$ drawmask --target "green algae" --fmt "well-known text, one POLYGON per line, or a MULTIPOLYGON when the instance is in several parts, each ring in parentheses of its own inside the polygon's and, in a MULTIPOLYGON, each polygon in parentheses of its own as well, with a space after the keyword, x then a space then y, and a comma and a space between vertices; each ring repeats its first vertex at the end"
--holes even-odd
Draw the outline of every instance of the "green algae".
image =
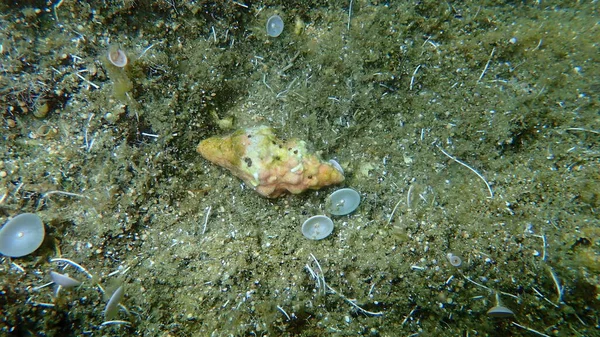
MULTIPOLYGON (((597 4, 534 4, 407 2, 354 2, 348 29, 348 2, 268 2, 247 7, 231 2, 104 2, 94 5, 65 1, 58 7, 0 7, 2 55, 0 102, 3 110, 0 171, 0 212, 2 220, 23 212, 36 212, 45 220, 48 238, 36 256, 1 262, 1 332, 14 334, 83 335, 100 330, 104 335, 191 336, 266 335, 297 336, 338 335, 528 335, 508 320, 489 319, 485 312, 495 304, 494 294, 470 281, 516 296, 502 295, 502 303, 515 312, 514 322, 549 335, 594 334, 599 307, 598 136, 598 42, 597 4), (286 137, 304 139, 325 158, 336 158, 347 172, 345 185, 359 191, 364 199, 356 213, 337 220, 333 236, 317 243, 303 238, 299 228, 306 218, 320 213, 330 189, 272 200, 263 199, 225 171, 206 162, 194 151, 199 141, 222 132, 215 117, 233 118, 235 129, 267 124, 286 137), (48 259, 59 255, 84 265, 95 277, 88 284, 53 296, 51 287, 31 290, 47 282, 47 272, 58 267, 48 259), (125 283, 128 314, 120 312, 117 318, 131 322, 131 326, 100 327, 105 300, 93 283, 115 288, 125 283), (115 75, 103 61, 110 40, 118 40, 135 60, 120 78, 130 81, 122 95, 114 95, 115 75), (318 288, 307 267, 318 270, 310 254, 318 259, 327 284, 369 312, 384 312, 381 318, 362 313, 338 295, 318 288), (277 39, 266 38, 265 18, 275 11, 283 12, 287 30, 277 39), (443 155, 438 146, 482 174, 495 192, 491 199, 484 183, 474 173, 443 155), (41 102, 48 103, 48 115, 38 120, 32 113, 41 102), (451 266, 445 257, 450 252, 462 258, 461 269, 451 266), (34 133, 42 126, 58 130, 52 137, 34 133), (298 17, 304 23, 299 35, 290 30, 298 17)), ((82 273, 66 270, 84 280, 82 273)))

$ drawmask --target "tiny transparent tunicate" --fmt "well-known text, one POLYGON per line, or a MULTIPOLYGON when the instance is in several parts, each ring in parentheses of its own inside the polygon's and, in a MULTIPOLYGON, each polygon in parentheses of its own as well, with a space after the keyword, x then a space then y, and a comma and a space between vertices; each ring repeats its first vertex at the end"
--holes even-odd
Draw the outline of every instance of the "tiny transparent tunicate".
POLYGON ((462 261, 460 257, 455 255, 451 253, 447 253, 447 258, 451 265, 455 267, 460 267, 462 263, 462 261))
POLYGON ((81 285, 81 282, 66 275, 51 271, 50 276, 53 282, 58 285, 67 288, 81 285))
POLYGON ((267 21, 266 27, 267 33, 270 37, 278 37, 282 32, 284 28, 284 23, 282 19, 279 15, 274 15, 270 17, 269 17, 267 21))
POLYGON ((321 215, 317 215, 310 218, 305 221, 302 226, 302 232, 305 237, 312 240, 319 240, 323 239, 327 237, 332 233, 333 229, 333 221, 329 217, 321 215))
POLYGON ((39 248, 43 241, 45 236, 45 230, 41 218, 35 214, 29 213, 24 213, 16 216, 5 224, 0 230, 0 254, 11 257, 21 257, 30 254, 39 248))
POLYGON ((104 316, 105 320, 111 320, 117 314, 118 310, 118 305, 122 299, 124 294, 124 290, 122 286, 119 286, 114 292, 107 303, 107 304, 104 311, 104 316))
POLYGON ((352 189, 348 188, 344 188, 338 190, 334 192, 327 198, 326 205, 326 210, 333 215, 339 216, 348 214, 356 210, 360 203, 360 196, 358 192, 352 189))
POLYGON ((491 317, 496 317, 500 318, 505 317, 509 317, 514 316, 514 312, 508 308, 507 308, 503 306, 495 306, 493 307, 487 311, 487 315, 491 317))
POLYGON ((495 293, 496 305, 487 311, 487 315, 491 317, 503 318, 508 317, 514 316, 514 312, 510 309, 504 306, 503 305, 500 300, 499 293, 497 292, 495 293))
POLYGON ((344 174, 344 171, 340 164, 335 160, 330 158, 329 163, 333 166, 339 171, 343 174, 344 174))

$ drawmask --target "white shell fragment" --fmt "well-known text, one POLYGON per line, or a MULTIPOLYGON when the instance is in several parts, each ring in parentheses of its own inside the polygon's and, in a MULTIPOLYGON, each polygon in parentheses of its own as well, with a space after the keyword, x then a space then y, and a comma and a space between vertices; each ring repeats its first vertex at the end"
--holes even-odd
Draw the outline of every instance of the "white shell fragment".
POLYGON ((105 308, 104 313, 105 320, 110 320, 117 314, 118 310, 118 306, 123 297, 124 293, 123 287, 121 286, 117 288, 110 298, 105 308))
POLYGON ((274 15, 270 17, 269 17, 267 21, 266 27, 267 33, 270 37, 278 37, 282 32, 284 28, 284 23, 282 19, 279 15, 274 15))
POLYGON ((29 213, 24 213, 16 216, 5 224, 0 230, 0 254, 11 257, 21 257, 30 254, 39 248, 43 241, 45 236, 45 230, 41 218, 35 214, 29 213))
POLYGON ((331 194, 328 198, 326 204, 326 210, 333 215, 339 216, 348 214, 356 210, 360 203, 360 196, 358 192, 350 188, 344 188, 336 191, 331 194))
POLYGON ((305 221, 302 226, 302 232, 305 237, 312 240, 319 240, 323 239, 327 237, 332 233, 333 229, 333 221, 329 217, 321 215, 317 215, 310 218, 305 221))
POLYGON ((82 283, 81 282, 70 277, 66 275, 51 271, 50 276, 53 282, 58 285, 65 288, 78 286, 82 283))

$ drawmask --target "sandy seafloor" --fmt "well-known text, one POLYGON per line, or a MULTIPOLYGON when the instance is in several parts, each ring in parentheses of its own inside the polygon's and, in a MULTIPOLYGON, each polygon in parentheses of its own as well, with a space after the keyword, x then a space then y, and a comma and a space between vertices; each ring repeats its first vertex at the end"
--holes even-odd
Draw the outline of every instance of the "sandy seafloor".
POLYGON ((600 277, 600 15, 597 1, 455 1, 360 1, 317 1, 72 1, 4 1, 0 5, 0 144, 0 223, 24 211, 38 214, 45 222, 46 238, 40 249, 23 258, 0 257, 0 335, 14 336, 600 336, 600 277), (302 237, 300 226, 309 216, 326 213, 324 200, 336 187, 273 199, 263 198, 224 169, 210 163, 194 152, 199 140, 258 125, 273 126, 282 138, 301 138, 325 159, 336 159, 346 171, 344 186, 359 190, 363 200, 357 212, 334 218, 335 230, 326 240, 312 241, 302 237), (115 323, 103 325, 106 297, 120 285, 126 292, 115 323), (58 291, 48 282, 51 269, 85 281, 81 287, 58 291), (110 47, 124 49, 130 60, 125 70, 111 66, 105 57, 110 47), (277 39, 266 36, 266 19, 275 13, 284 17, 285 29, 277 39), (486 312, 496 305, 495 292, 513 317, 491 318, 486 312), (93 277, 63 263, 50 262, 57 257, 80 263, 93 277), (463 259, 460 268, 449 264, 448 253, 463 259), (443 150, 481 175, 445 156, 443 150))

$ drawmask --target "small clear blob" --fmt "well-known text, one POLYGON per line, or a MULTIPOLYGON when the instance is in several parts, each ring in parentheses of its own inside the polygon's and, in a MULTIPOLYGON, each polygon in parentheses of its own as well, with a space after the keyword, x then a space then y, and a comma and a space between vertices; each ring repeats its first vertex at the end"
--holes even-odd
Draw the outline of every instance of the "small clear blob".
POLYGON ((30 213, 24 213, 14 217, 5 224, 0 230, 0 254, 11 257, 21 257, 30 254, 39 248, 43 241, 45 236, 45 230, 42 221, 38 215, 30 213))
POLYGON ((115 46, 111 46, 109 49, 107 56, 108 59, 111 63, 112 64, 117 67, 122 68, 126 66, 128 62, 128 60, 127 56, 124 51, 115 46))
POLYGON ((278 37, 282 32, 284 28, 284 23, 282 19, 279 15, 274 15, 270 17, 269 17, 267 21, 266 27, 267 33, 270 37, 278 37))
POLYGON ((353 189, 349 188, 344 188, 338 190, 334 192, 327 198, 326 205, 326 210, 333 215, 339 216, 348 214, 352 212, 357 209, 360 203, 361 198, 359 193, 353 189))
POLYGON ((514 316, 514 312, 510 309, 502 305, 499 294, 497 291, 495 294, 496 305, 488 310, 487 313, 488 316, 498 318, 503 318, 510 317, 514 316))
POLYGON ((487 311, 487 315, 491 317, 495 317, 499 318, 510 317, 514 316, 514 312, 508 308, 500 305, 493 307, 487 311))
POLYGON ((335 160, 330 158, 329 163, 341 173, 344 174, 344 171, 340 164, 335 160))
POLYGON ((81 282, 68 276, 68 275, 61 274, 53 271, 50 271, 50 276, 53 282, 56 284, 65 288, 73 287, 81 285, 81 282))
POLYGON ((462 263, 462 261, 460 257, 455 255, 451 253, 447 253, 447 258, 451 265, 455 267, 460 267, 462 263))
POLYGON ((334 227, 333 222, 329 217, 321 215, 317 215, 310 218, 305 221, 302 226, 302 232, 305 237, 312 240, 320 240, 325 238, 329 236, 332 232, 334 227))
POLYGON ((119 286, 114 292, 107 303, 105 307, 104 314, 105 320, 109 320, 113 319, 116 315, 118 311, 118 305, 122 299, 124 294, 124 291, 123 286, 119 286))

